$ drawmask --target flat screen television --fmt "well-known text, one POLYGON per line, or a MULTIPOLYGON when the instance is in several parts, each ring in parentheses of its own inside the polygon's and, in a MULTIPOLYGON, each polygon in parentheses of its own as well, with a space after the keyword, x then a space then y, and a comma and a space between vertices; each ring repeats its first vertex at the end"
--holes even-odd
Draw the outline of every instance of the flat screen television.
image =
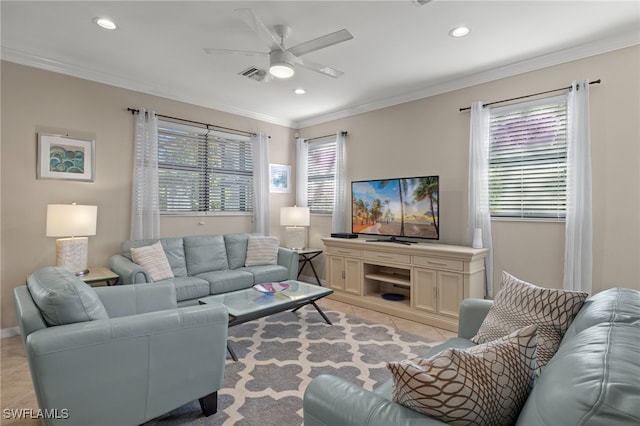
POLYGON ((416 177, 355 181, 351 182, 352 208, 352 233, 377 236, 376 241, 389 241, 405 243, 409 243, 416 239, 439 239, 439 176, 416 177))

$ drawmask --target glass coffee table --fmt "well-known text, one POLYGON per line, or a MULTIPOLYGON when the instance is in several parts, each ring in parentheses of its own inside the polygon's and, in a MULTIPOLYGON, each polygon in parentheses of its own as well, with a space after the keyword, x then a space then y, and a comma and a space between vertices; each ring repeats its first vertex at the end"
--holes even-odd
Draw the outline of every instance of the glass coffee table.
MULTIPOLYGON (((334 293, 331 289, 294 280, 282 281, 289 285, 289 289, 272 294, 266 294, 252 288, 206 297, 199 299, 199 304, 219 303, 227 307, 229 314, 229 327, 237 325, 291 309, 294 312, 307 305, 312 305, 329 325, 333 324, 315 301, 334 293)), ((227 348, 233 360, 237 362, 237 357, 227 342, 227 348)))

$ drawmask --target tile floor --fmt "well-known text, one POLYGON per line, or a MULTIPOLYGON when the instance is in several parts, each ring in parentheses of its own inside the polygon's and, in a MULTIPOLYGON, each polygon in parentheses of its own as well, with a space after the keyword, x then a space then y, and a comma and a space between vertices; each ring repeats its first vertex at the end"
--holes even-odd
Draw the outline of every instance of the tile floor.
MULTIPOLYGON (((0 397, 2 412, 0 416, 0 425, 25 426, 32 426, 41 425, 39 420, 30 418, 22 419, 12 418, 7 409, 15 409, 22 410, 26 417, 30 417, 29 410, 33 410, 34 416, 37 411, 37 405, 28 367, 20 336, 8 337, 0 340, 0 364, 1 368, 0 385, 0 397)), ((374 322, 383 324, 436 341, 443 341, 451 337, 455 337, 455 333, 396 317, 325 298, 318 302, 322 307, 331 310, 343 312, 347 314, 374 322)))

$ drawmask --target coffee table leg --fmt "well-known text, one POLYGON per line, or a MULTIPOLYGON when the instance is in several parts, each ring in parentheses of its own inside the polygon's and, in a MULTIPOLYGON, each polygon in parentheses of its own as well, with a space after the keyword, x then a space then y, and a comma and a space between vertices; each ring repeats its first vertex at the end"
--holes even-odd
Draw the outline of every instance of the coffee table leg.
POLYGON ((233 361, 237 362, 238 360, 238 359, 235 353, 229 344, 228 342, 227 344, 227 349, 233 360, 233 361))
POLYGON ((326 315, 322 310, 315 302, 313 299, 312 301, 308 302, 315 307, 315 308, 320 314, 327 323, 327 324, 332 325, 332 323, 326 315))

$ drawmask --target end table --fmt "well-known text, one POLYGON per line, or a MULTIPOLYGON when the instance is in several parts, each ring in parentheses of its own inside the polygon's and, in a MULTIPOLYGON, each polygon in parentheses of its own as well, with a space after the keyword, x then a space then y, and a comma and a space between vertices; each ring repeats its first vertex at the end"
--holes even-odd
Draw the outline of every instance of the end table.
POLYGON ((79 277, 81 279, 85 282, 91 286, 104 286, 102 285, 110 286, 115 285, 118 281, 119 275, 115 273, 106 267, 94 267, 89 269, 89 273, 79 277))
POLYGON ((299 269, 297 277, 299 278, 302 271, 305 265, 309 264, 310 265, 319 286, 322 286, 321 282, 314 266, 312 260, 321 254, 324 251, 320 249, 305 248, 307 249, 297 249, 295 250, 302 259, 302 263, 299 267, 299 269))

